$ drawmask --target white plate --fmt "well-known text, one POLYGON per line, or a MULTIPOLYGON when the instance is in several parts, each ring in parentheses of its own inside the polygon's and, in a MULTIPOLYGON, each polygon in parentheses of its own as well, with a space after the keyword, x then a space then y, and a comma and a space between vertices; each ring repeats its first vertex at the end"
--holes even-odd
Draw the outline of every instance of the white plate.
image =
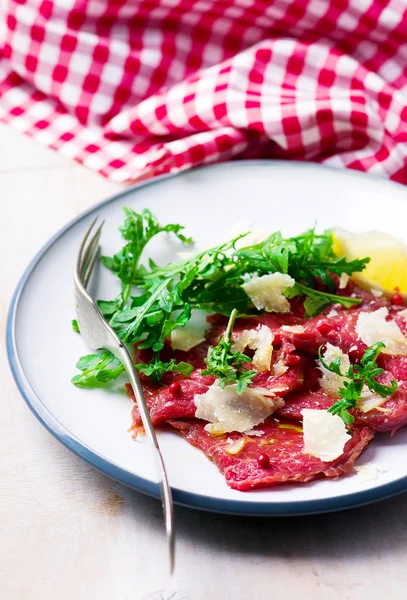
MULTIPOLYGON (((11 368, 23 396, 36 416, 65 445, 105 474, 139 491, 158 496, 157 480, 149 446, 141 439, 134 442, 129 434, 131 405, 119 385, 117 392, 79 390, 70 383, 77 359, 88 351, 80 336, 71 331, 71 320, 74 316, 72 292, 72 268, 81 238, 96 213, 106 221, 102 239, 102 253, 111 255, 122 246, 117 228, 123 221, 122 206, 128 205, 137 210, 147 207, 163 222, 181 222, 200 245, 208 245, 227 238, 237 221, 248 220, 267 232, 281 229, 286 234, 296 234, 317 223, 322 228, 338 225, 349 230, 379 229, 406 239, 407 195, 403 186, 354 172, 333 170, 316 165, 284 162, 251 161, 222 164, 159 179, 133 187, 109 199, 69 224, 42 249, 27 269, 15 293, 8 320, 7 343, 11 368)), ((387 434, 379 435, 358 461, 361 465, 370 461, 385 469, 377 479, 364 483, 357 474, 335 480, 322 480, 306 484, 275 487, 269 490, 244 493, 229 489, 217 469, 201 452, 173 433, 161 432, 159 436, 172 484, 175 502, 207 510, 250 515, 290 515, 331 511, 374 501, 404 490, 407 486, 407 428, 391 436, 387 434)), ((99 298, 113 298, 119 288, 115 278, 101 266, 95 292, 99 298)), ((179 247, 162 236, 152 247, 150 254, 158 262, 172 259, 179 247)))

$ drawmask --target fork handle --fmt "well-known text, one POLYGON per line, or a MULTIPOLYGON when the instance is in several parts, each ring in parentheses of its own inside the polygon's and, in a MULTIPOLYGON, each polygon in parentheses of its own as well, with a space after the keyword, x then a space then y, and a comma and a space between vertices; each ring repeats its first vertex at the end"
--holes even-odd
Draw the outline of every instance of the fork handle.
POLYGON ((156 465, 160 478, 159 482, 164 514, 165 526, 168 544, 170 564, 170 573, 173 574, 175 551, 174 516, 172 494, 168 479, 167 473, 155 431, 151 419, 141 384, 130 355, 126 347, 120 342, 119 349, 114 349, 114 353, 122 363, 128 375, 136 398, 142 421, 147 436, 154 446, 156 450, 156 465))

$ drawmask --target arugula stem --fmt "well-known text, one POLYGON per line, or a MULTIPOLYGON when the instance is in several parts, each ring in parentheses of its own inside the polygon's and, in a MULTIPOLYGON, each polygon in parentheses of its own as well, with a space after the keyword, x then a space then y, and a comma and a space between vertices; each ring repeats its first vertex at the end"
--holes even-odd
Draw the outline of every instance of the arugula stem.
POLYGON ((230 343, 231 339, 231 334, 233 329, 234 323, 237 317, 238 313, 237 309, 234 308, 231 313, 229 319, 227 327, 225 331, 224 338, 227 343, 230 343))
POLYGON ((320 291, 309 287, 299 283, 296 283, 296 287, 300 290, 306 295, 313 295, 328 299, 333 303, 341 302, 345 304, 346 302, 346 306, 359 305, 363 302, 360 298, 354 298, 347 296, 340 296, 326 292, 320 291))

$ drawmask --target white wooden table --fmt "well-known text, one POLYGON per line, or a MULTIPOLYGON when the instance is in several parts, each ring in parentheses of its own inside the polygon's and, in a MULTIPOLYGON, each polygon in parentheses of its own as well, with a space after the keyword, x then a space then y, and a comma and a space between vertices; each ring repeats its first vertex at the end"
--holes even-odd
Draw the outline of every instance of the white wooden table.
MULTIPOLYGON (((371 506, 329 515, 298 518, 262 519, 231 517, 176 508, 177 548, 177 569, 172 579, 167 575, 160 503, 112 482, 69 452, 44 429, 26 407, 11 377, 2 340, 0 358, 1 403, 0 432, 0 599, 5 600, 162 600, 261 600, 265 599, 346 600, 405 599, 407 587, 407 494, 371 506)), ((1 286, 0 296, 1 326, 4 334, 7 310, 11 295, 21 273, 33 255, 50 236, 68 220, 120 187, 27 139, 9 127, 0 125, 0 185, 1 203, 0 236, 1 286)))

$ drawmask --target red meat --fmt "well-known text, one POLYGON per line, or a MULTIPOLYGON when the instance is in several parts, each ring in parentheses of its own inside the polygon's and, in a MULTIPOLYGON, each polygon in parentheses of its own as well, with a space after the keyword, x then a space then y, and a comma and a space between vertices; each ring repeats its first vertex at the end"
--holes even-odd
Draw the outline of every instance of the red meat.
MULTIPOLYGON (((170 391, 170 386, 161 387, 158 392, 153 390, 143 382, 143 388, 146 392, 146 398, 153 424, 159 425, 172 419, 183 418, 194 418, 196 409, 194 398, 196 394, 204 394, 214 381, 214 377, 202 375, 200 370, 195 370, 188 379, 179 379, 178 382, 180 386, 179 391, 175 394, 170 391)), ((300 358, 299 363, 289 368, 287 372, 280 376, 274 376, 269 372, 260 373, 253 379, 253 385, 262 387, 275 391, 276 396, 282 397, 301 386, 303 381, 303 367, 304 359, 300 358)), ((137 429, 142 426, 139 411, 136 404, 133 409, 133 428, 137 429)), ((129 396, 135 401, 131 386, 128 383, 126 389, 129 396)))
MULTIPOLYGON (((381 354, 378 358, 378 365, 384 369, 384 373, 378 378, 379 383, 390 385, 393 380, 398 382, 398 390, 382 404, 366 413, 358 409, 350 411, 356 418, 355 425, 369 426, 375 431, 394 431, 407 424, 407 356, 394 357, 381 354)), ((302 389, 285 397, 286 405, 276 412, 282 416, 298 421, 302 420, 301 411, 305 408, 312 408, 327 409, 336 401, 324 393, 319 386, 315 386, 315 379, 311 381, 311 371, 307 371, 305 384, 302 389)))
POLYGON ((171 421, 171 425, 192 445, 202 450, 208 458, 212 460, 223 474, 228 485, 232 488, 242 491, 294 482, 306 482, 325 477, 336 477, 351 471, 355 461, 374 436, 373 432, 367 427, 354 430, 344 449, 342 456, 331 462, 324 462, 317 458, 304 454, 303 432, 286 422, 280 422, 272 418, 255 428, 264 432, 261 437, 251 437, 238 455, 230 455, 225 451, 230 442, 240 438, 242 434, 233 434, 219 438, 215 438, 205 431, 203 422, 198 420, 182 421, 171 421), (260 454, 267 454, 271 465, 267 468, 259 466, 257 459, 260 454))
MULTIPOLYGON (((274 390, 276 395, 284 397, 285 405, 256 429, 262 432, 261 436, 247 437, 244 448, 236 455, 230 455, 226 450, 231 441, 242 438, 242 434, 234 433, 216 438, 204 430, 205 422, 194 418, 196 408, 194 400, 195 396, 206 392, 215 378, 202 375, 209 346, 215 344, 225 331, 227 319, 219 315, 208 317, 211 326, 204 342, 188 352, 173 351, 168 342, 160 355, 163 361, 173 360, 192 363, 194 370, 189 378, 175 373, 166 374, 161 384, 151 384, 145 375, 141 379, 154 426, 168 423, 191 444, 199 448, 218 466, 230 487, 242 491, 292 482, 305 482, 324 477, 334 477, 351 471, 354 462, 373 437, 375 431, 393 431, 407 423, 407 357, 378 356, 378 364, 385 370, 378 380, 388 385, 394 379, 399 385, 397 392, 379 407, 366 413, 359 410, 353 410, 355 418, 352 434, 341 457, 329 463, 305 454, 301 425, 303 408, 326 410, 336 401, 324 393, 319 384, 320 372, 316 364, 318 349, 329 342, 348 353, 352 362, 360 360, 367 346, 359 340, 354 328, 361 310, 371 312, 383 306, 388 307, 390 318, 396 321, 403 333, 407 336, 407 323, 386 299, 375 297, 351 283, 339 293, 360 297, 362 304, 350 309, 335 305, 327 308, 322 314, 312 318, 305 318, 302 302, 291 301, 291 312, 287 314, 264 314, 251 318, 237 320, 233 332, 234 338, 245 329, 257 329, 265 324, 272 330, 274 347, 270 371, 258 372, 251 385, 274 390), (274 375, 275 365, 288 367, 286 372, 278 376, 274 375), (257 460, 260 454, 266 454, 265 462, 257 460), (303 331, 289 330, 294 326, 301 326, 303 331)), ((136 403, 133 410, 133 429, 137 431, 143 428, 136 403)), ((151 358, 148 351, 137 351, 136 362, 148 362, 151 358)), ((127 384, 127 393, 134 400, 131 387, 127 384)), ((246 349, 247 355, 252 356, 254 351, 246 349)))
MULTIPOLYGON (((198 370, 193 372, 189 378, 178 380, 179 386, 179 391, 175 394, 170 391, 170 386, 161 387, 158 392, 151 393, 151 388, 143 383, 146 399, 153 425, 159 425, 166 422, 171 419, 184 418, 194 418, 196 409, 194 399, 195 395, 205 393, 210 385, 214 382, 214 377, 210 376, 202 376, 201 371, 198 370)), ((137 429, 142 428, 142 420, 136 403, 132 412, 133 424, 132 428, 137 429)), ((135 398, 130 384, 127 384, 126 391, 135 403, 135 398)))
POLYGON ((336 401, 321 391, 306 391, 300 390, 299 392, 295 392, 286 396, 285 405, 280 409, 276 413, 278 416, 291 419, 295 421, 302 421, 302 409, 312 409, 327 410, 336 401))

